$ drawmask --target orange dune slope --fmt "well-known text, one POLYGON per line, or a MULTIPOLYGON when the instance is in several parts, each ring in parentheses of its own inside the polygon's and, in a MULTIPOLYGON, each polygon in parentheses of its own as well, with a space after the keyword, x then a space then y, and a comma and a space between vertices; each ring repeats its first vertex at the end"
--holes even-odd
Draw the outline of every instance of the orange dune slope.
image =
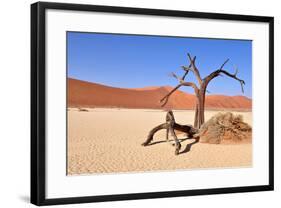
MULTIPOLYGON (((160 109, 162 108, 159 100, 169 92, 173 88, 169 86, 157 87, 149 87, 133 89, 117 88, 89 82, 68 78, 68 107, 104 107, 127 108, 141 108, 160 109)), ((252 105, 252 100, 246 97, 242 96, 209 95, 206 95, 206 109, 241 109, 250 110, 252 105)), ((193 109, 195 102, 195 96, 179 90, 177 90, 170 98, 165 108, 174 109, 193 109)))

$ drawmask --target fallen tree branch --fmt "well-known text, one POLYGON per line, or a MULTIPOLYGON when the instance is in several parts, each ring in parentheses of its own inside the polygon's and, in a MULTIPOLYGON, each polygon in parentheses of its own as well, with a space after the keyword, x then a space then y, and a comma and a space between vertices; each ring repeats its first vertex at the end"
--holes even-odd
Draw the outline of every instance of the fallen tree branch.
POLYGON ((166 115, 166 122, 159 125, 155 127, 151 130, 150 131, 145 142, 141 144, 144 146, 148 146, 151 142, 152 141, 155 134, 157 132, 163 129, 166 129, 166 140, 168 143, 169 139, 169 134, 170 132, 175 142, 175 148, 176 146, 175 153, 176 155, 179 154, 179 151, 181 147, 180 141, 178 139, 176 133, 175 135, 175 130, 180 131, 186 133, 187 137, 192 138, 197 132, 198 134, 198 130, 194 128, 190 125, 182 125, 175 122, 175 119, 172 111, 168 111, 166 115))

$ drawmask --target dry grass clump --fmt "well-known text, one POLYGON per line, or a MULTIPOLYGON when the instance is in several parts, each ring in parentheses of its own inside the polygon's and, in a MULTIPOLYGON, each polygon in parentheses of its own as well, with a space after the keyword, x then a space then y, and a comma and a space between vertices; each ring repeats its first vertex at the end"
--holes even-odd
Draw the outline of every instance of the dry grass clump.
POLYGON ((247 143, 251 142, 252 136, 252 130, 251 126, 244 122, 243 123, 243 119, 242 115, 235 115, 230 112, 226 112, 228 113, 219 113, 214 116, 202 125, 202 126, 199 131, 200 138, 200 142, 205 143, 217 144, 240 143, 247 143))

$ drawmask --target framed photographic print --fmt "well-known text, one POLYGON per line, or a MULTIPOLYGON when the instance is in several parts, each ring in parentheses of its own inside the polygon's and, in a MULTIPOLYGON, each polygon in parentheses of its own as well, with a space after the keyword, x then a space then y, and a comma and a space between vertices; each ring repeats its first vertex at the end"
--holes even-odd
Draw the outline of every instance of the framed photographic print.
POLYGON ((228 193, 273 190, 273 57, 273 17, 239 15, 102 6, 40 2, 31 5, 31 203, 38 205, 108 201, 228 193))

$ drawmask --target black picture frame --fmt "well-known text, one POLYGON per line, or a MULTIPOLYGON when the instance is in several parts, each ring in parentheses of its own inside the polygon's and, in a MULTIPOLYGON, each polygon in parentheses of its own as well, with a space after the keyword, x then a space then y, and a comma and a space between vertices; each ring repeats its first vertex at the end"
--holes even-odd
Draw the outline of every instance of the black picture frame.
POLYGON ((44 205, 65 204, 110 201, 155 198, 187 196, 213 194, 221 194, 241 192, 268 191, 274 189, 274 73, 273 69, 274 63, 274 18, 265 16, 255 16, 228 14, 207 13, 197 12, 179 11, 139 8, 101 6, 77 4, 54 3, 44 2, 39 2, 31 5, 31 203, 38 205, 44 205), (52 199, 46 198, 46 177, 45 173, 46 161, 46 137, 45 139, 46 132, 45 125, 46 107, 45 103, 46 99, 45 72, 45 31, 45 17, 47 9, 52 9, 95 12, 120 13, 123 14, 154 15, 159 16, 180 17, 208 19, 229 20, 255 22, 263 22, 269 24, 269 108, 269 165, 268 169, 269 173, 268 185, 254 186, 216 188, 195 190, 168 191, 148 193, 134 193, 115 195, 89 196, 82 197, 60 198, 56 198, 52 199))

